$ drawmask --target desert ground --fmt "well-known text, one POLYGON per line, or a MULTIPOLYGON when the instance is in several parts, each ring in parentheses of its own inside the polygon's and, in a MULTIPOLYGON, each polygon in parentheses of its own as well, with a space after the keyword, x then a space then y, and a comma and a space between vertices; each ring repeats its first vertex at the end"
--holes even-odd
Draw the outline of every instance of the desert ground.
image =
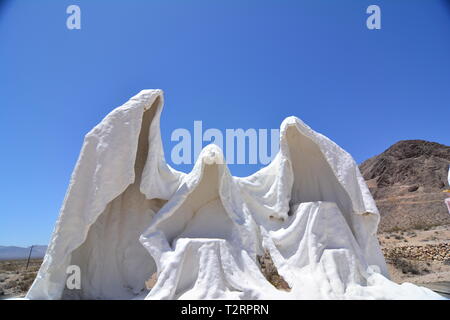
MULTIPOLYGON (((386 260, 392 280, 398 283, 409 282, 426 286, 442 294, 450 292, 450 225, 444 225, 430 228, 387 232, 380 233, 378 237, 386 260)), ((31 262, 26 270, 26 260, 18 260, 0 261, 0 299, 15 297, 23 297, 33 281, 42 262, 41 258, 29 261, 31 262)), ((280 280, 278 274, 266 275, 269 280, 276 286, 283 290, 287 284, 280 280)), ((263 272, 269 269, 274 269, 262 264, 263 272)), ((446 295, 449 299, 450 295, 446 295)))
POLYGON ((438 292, 450 298, 450 225, 444 225, 429 228, 387 232, 381 233, 378 236, 389 270, 392 280, 398 283, 409 282, 425 286, 438 292))
POLYGON ((0 299, 3 299, 13 297, 23 297, 32 283, 42 262, 42 259, 32 259, 26 269, 27 260, 12 260, 0 261, 0 299))

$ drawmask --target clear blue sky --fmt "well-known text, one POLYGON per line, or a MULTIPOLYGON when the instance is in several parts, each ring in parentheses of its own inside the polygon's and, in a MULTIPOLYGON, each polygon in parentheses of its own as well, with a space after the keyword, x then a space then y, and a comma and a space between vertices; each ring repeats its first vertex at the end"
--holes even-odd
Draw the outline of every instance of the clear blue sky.
MULTIPOLYGON (((328 136, 348 151, 360 162, 384 150, 396 141, 404 139, 425 139, 449 145, 450 97, 450 2, 445 0, 348 0, 268 1, 258 0, 120 1, 8 0, 0 2, 0 147, 0 245, 17 245, 44 244, 48 242, 85 134, 109 112, 142 89, 162 88, 167 96, 162 120, 163 137, 166 155, 174 145, 169 136, 175 128, 192 128, 194 120, 202 120, 204 128, 278 128, 284 117, 297 115, 314 129, 328 136), (382 12, 382 30, 368 30, 366 26, 366 8, 371 4, 380 5, 382 12), (71 4, 80 5, 82 30, 68 30, 66 8, 71 4)), ((242 176, 255 172, 259 165, 231 167, 233 174, 242 176)), ((189 165, 176 169, 189 170, 189 165)))

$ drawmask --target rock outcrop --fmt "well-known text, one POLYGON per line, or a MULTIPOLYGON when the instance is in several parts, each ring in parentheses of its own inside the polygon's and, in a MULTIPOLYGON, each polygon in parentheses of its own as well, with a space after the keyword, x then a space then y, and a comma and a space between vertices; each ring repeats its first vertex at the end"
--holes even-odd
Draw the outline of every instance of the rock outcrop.
POLYGON ((442 191, 448 187, 447 176, 450 160, 450 147, 442 144, 420 140, 405 140, 395 144, 382 153, 365 161, 360 166, 361 172, 365 179, 381 213, 381 220, 379 231, 403 230, 417 228, 425 228, 437 225, 450 224, 450 216, 444 203, 446 196, 442 191))

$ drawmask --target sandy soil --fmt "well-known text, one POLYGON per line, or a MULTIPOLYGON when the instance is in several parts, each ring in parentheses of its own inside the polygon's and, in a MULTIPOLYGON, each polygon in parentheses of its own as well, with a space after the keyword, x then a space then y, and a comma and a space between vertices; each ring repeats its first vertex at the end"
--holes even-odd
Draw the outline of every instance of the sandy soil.
POLYGON ((391 232, 380 233, 378 236, 391 276, 392 280, 398 283, 407 282, 418 284, 425 284, 439 282, 450 282, 450 225, 445 225, 426 229, 391 232))
POLYGON ((27 260, 14 260, 0 261, 0 299, 3 299, 11 297, 23 297, 32 283, 42 262, 42 259, 32 259, 29 264, 28 269, 26 269, 27 260))

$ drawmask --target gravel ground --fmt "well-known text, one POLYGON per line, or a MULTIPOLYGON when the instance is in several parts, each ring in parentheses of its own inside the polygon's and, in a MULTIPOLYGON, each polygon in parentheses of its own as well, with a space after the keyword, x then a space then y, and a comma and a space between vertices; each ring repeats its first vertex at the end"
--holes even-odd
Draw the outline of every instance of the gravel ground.
POLYGON ((41 259, 30 260, 30 263, 27 270, 26 268, 27 260, 16 260, 0 261, 0 299, 12 297, 23 297, 28 290, 32 283, 43 260, 41 259))
POLYGON ((425 229, 413 230, 381 233, 378 236, 389 270, 392 280, 398 283, 407 282, 418 284, 424 284, 450 281, 450 225, 446 225, 425 229))

